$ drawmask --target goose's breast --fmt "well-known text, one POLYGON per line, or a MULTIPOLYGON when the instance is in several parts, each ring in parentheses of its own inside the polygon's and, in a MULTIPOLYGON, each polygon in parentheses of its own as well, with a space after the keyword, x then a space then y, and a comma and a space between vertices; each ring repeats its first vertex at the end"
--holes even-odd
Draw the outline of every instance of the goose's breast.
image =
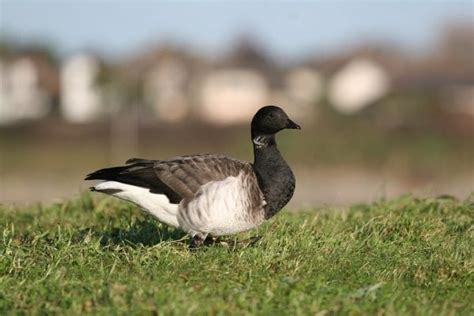
POLYGON ((209 233, 216 236, 236 233, 250 229, 260 224, 264 218, 263 205, 264 207, 263 196, 254 182, 245 173, 241 172, 237 177, 229 177, 220 181, 213 181, 206 184, 196 193, 193 199, 189 200, 183 200, 179 206, 178 219, 181 227, 189 232, 209 233))

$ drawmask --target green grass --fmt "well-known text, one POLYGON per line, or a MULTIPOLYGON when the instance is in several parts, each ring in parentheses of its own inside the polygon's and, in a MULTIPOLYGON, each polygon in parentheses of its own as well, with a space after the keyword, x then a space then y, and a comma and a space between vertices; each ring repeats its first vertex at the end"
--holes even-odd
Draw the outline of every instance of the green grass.
POLYGON ((3 233, 0 245, 0 314, 76 314, 89 313, 107 315, 115 314, 238 315, 254 314, 269 315, 331 315, 335 314, 364 315, 474 315, 474 197, 462 202, 449 197, 420 199, 407 197, 339 210, 329 209, 308 210, 295 213, 283 212, 257 230, 237 237, 242 238, 257 234, 264 236, 255 246, 235 249, 215 245, 191 252, 187 246, 188 239, 182 232, 164 227, 127 204, 111 199, 98 199, 84 196, 68 203, 19 209, 6 206, 0 207, 0 229, 3 233))

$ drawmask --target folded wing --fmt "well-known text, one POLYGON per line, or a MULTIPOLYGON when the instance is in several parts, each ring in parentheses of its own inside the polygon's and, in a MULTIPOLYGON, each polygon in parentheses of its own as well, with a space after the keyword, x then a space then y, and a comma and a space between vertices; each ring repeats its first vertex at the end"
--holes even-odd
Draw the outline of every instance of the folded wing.
POLYGON ((140 159, 134 158, 127 161, 128 165, 124 166, 102 169, 89 174, 85 180, 103 180, 114 181, 137 186, 147 188, 153 193, 162 193, 166 195, 171 203, 177 204, 183 199, 192 198, 195 194, 203 185, 212 181, 220 181, 232 176, 236 176, 243 170, 251 171, 251 164, 224 156, 216 155, 197 155, 195 156, 183 156, 164 161, 140 159))
POLYGON ((214 155, 198 155, 196 156, 189 156, 177 157, 171 160, 156 162, 154 166, 154 170, 158 178, 169 187, 183 198, 191 198, 203 185, 212 181, 220 181, 232 176, 235 177, 241 171, 252 167, 248 163, 227 157, 214 155))

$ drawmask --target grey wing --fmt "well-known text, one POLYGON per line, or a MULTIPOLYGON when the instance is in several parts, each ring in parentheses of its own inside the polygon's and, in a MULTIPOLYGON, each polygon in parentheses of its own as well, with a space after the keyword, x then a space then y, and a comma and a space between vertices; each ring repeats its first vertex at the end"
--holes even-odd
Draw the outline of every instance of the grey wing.
POLYGON ((187 156, 179 157, 166 161, 160 161, 155 163, 153 168, 158 178, 175 192, 184 198, 191 198, 203 185, 212 181, 220 181, 231 176, 238 176, 242 170, 246 170, 252 172, 252 168, 249 163, 223 156, 213 155, 197 155, 195 156, 187 156))
POLYGON ((86 176, 85 180, 101 180, 116 181, 127 184, 149 189, 151 193, 161 193, 167 196, 171 203, 176 204, 182 200, 181 196, 170 188, 158 177, 153 168, 154 164, 158 163, 159 161, 148 160, 144 159, 138 159, 134 158, 127 161, 128 165, 101 169, 91 173, 86 176))

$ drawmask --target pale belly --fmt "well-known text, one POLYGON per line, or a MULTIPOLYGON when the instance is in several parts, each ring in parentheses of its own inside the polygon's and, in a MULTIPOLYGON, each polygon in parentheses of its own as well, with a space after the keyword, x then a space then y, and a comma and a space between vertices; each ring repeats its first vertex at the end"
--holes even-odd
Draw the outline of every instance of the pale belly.
POLYGON ((216 236, 233 234, 251 229, 261 224, 264 218, 263 213, 263 207, 255 208, 246 189, 242 184, 241 176, 231 177, 221 181, 210 182, 203 187, 191 201, 182 201, 178 210, 178 222, 181 227, 192 235, 205 235, 210 234, 216 236))

